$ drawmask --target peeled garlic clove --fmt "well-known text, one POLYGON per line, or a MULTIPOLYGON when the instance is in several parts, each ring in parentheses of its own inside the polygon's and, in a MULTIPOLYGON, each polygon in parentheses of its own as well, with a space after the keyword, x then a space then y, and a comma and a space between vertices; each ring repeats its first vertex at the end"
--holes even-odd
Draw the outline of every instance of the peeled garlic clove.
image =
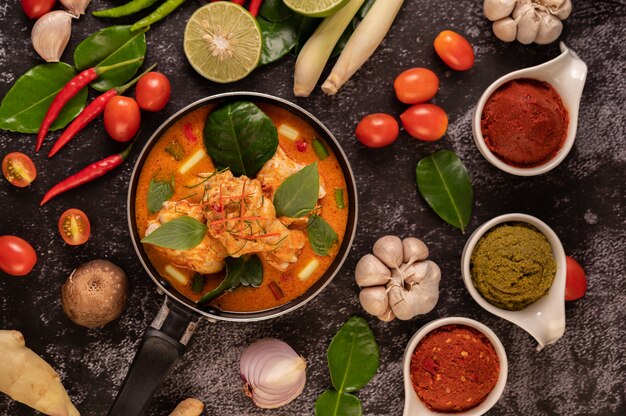
POLYGON ((47 62, 59 62, 61 56, 69 40, 71 33, 71 27, 72 15, 65 11, 57 10, 48 13, 38 19, 34 25, 31 33, 31 37, 33 45, 38 54, 47 62))
POLYGON ((89 4, 91 0, 60 0, 61 2, 69 12, 74 13, 78 15, 82 15, 85 11, 89 4))
POLYGON ((386 266, 375 256, 371 254, 367 254, 361 258, 357 264, 355 271, 355 276, 357 284, 361 287, 366 287, 386 284, 391 279, 391 273, 387 266, 386 266))
POLYGON ((517 21, 509 17, 502 19, 497 21, 493 23, 492 28, 494 33, 497 38, 505 42, 511 42, 515 40, 517 35, 517 21))
POLYGON ((525 44, 529 44, 535 41, 539 28, 541 20, 541 15, 532 8, 520 17, 518 24, 517 31, 517 39, 520 43, 525 44))
POLYGON ((502 19, 509 16, 513 11, 516 5, 517 0, 484 0, 483 6, 483 10, 485 15, 489 20, 494 21, 502 19))
POLYGON ((373 254, 391 269, 395 269, 399 267, 403 259, 403 252, 402 241, 399 237, 388 235, 377 240, 373 248, 373 254))
POLYGON ((402 241, 403 253, 403 262, 409 265, 417 261, 421 261, 427 258, 429 253, 426 244, 422 241, 416 238, 412 237, 408 237, 402 241))
POLYGON ((548 44, 555 41, 559 37, 561 33, 563 28, 563 24, 558 18, 550 14, 546 14, 542 17, 537 35, 535 39, 535 43, 540 44, 548 44))
POLYGON ((376 286, 372 287, 363 288, 359 294, 359 298, 361 305, 365 311, 372 315, 376 316, 383 315, 388 310, 389 306, 387 292, 384 286, 376 286))

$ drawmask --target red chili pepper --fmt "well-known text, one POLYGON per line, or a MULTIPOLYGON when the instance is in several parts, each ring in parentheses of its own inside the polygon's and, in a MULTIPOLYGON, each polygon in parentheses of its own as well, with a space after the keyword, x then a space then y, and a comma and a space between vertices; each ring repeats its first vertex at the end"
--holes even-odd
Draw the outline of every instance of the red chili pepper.
POLYGON ((90 68, 83 71, 68 82, 57 94, 49 107, 38 132, 37 138, 36 151, 38 152, 49 129, 52 124, 57 118, 64 106, 87 85, 104 73, 111 70, 143 60, 143 58, 135 58, 135 59, 124 61, 110 66, 96 67, 90 68))
POLYGON ((284 293, 275 281, 269 281, 271 282, 267 285, 277 301, 284 297, 284 293))
POLYGON ((133 143, 132 143, 122 152, 108 157, 97 162, 91 164, 75 174, 67 178, 56 185, 47 192, 40 203, 40 207, 53 198, 69 190, 73 189, 102 176, 123 163, 130 153, 133 143))
POLYGON ((84 109, 56 141, 48 155, 49 158, 53 156, 85 127, 100 114, 103 112, 106 105, 114 96, 121 95, 134 84, 143 76, 155 68, 157 64, 154 64, 141 74, 128 83, 120 87, 114 88, 106 92, 95 99, 84 109))
POLYGON ((183 132, 185 136, 191 143, 195 143, 197 140, 197 138, 193 132, 192 125, 188 123, 183 126, 183 132))
POLYGON ((256 17, 262 4, 263 0, 251 0, 250 3, 249 8, 248 8, 250 13, 254 16, 256 17))
POLYGON ((237 4, 243 6, 243 4, 244 4, 246 0, 231 0, 232 2, 237 4))

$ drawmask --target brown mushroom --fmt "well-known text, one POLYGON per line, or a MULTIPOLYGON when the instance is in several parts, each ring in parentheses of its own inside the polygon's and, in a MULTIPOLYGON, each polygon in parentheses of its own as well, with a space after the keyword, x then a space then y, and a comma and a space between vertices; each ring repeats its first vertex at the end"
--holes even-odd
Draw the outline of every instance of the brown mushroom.
POLYGON ((62 307, 67 316, 76 324, 90 328, 100 327, 114 320, 120 316, 126 304, 128 288, 125 272, 114 264, 106 260, 94 260, 83 264, 74 270, 62 287, 62 307))

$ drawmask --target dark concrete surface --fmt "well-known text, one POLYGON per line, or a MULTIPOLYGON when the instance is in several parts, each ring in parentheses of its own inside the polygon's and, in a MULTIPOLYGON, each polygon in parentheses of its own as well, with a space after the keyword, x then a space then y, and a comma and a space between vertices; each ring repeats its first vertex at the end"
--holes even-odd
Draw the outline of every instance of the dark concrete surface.
MULTIPOLYGON (((195 73, 184 57, 181 40, 185 22, 201 2, 191 1, 148 33, 148 61, 170 77, 173 88, 172 100, 161 113, 144 114, 146 124, 138 148, 163 120, 190 102, 215 93, 240 90, 261 91, 292 100, 318 116, 342 143, 357 177, 360 201, 358 231, 349 259, 331 285, 305 307, 274 320, 254 323, 201 323, 187 353, 155 397, 149 415, 166 415, 187 395, 203 400, 207 415, 313 415, 315 398, 331 384, 324 356, 331 337, 350 315, 366 315, 359 306, 353 274, 355 264, 380 236, 388 233, 423 238, 442 271, 440 301, 433 312, 406 322, 383 323, 368 317, 381 350, 381 366, 374 380, 359 392, 365 415, 400 415, 403 407, 401 360, 407 340, 425 323, 443 316, 467 316, 487 324, 501 338, 509 357, 509 381, 502 397, 490 415, 626 415, 625 379, 626 373, 625 209, 626 129, 626 46, 626 0, 576 1, 562 38, 590 67, 581 106, 578 135, 573 150, 558 168, 542 176, 521 179, 499 171, 483 159, 472 141, 470 123, 472 109, 485 87, 506 72, 544 62, 558 55, 558 46, 503 44, 492 35, 489 22, 482 16, 481 1, 407 1, 385 41, 372 58, 335 97, 325 97, 318 88, 310 98, 296 100, 291 92, 294 56, 258 70, 241 82, 225 85, 212 84, 195 73), (538 353, 533 339, 521 329, 482 310, 467 294, 460 276, 460 253, 470 232, 493 216, 513 211, 535 215, 550 225, 561 238, 566 252, 579 260, 586 270, 590 289, 584 299, 566 305, 567 329, 562 340, 538 353), (394 145, 380 150, 363 148, 352 135, 357 122, 365 114, 384 111, 398 116, 406 108, 393 97, 392 81, 397 73, 415 65, 434 69, 441 78, 441 89, 434 101, 448 111, 451 126, 443 140, 432 144, 416 141, 403 132, 394 145), (242 349, 256 339, 269 336, 285 340, 309 361, 308 380, 304 393, 290 405, 270 412, 257 409, 242 395, 237 363, 242 349), (468 235, 445 224, 428 207, 416 190, 414 168, 419 159, 441 148, 455 150, 466 164, 474 185, 475 204, 468 235), (432 39, 446 27, 463 33, 474 46, 477 64, 470 72, 458 73, 447 69, 433 53, 432 39)), ((17 189, 0 179, 0 233, 23 236, 34 245, 40 259, 31 275, 19 279, 0 273, 0 328, 22 330, 28 345, 57 369, 70 395, 83 415, 104 415, 123 380, 141 336, 163 301, 136 258, 127 230, 125 202, 129 177, 138 149, 123 167, 40 208, 37 201, 53 184, 91 162, 122 149, 107 138, 101 121, 95 122, 52 161, 44 153, 34 154, 34 136, 0 132, 0 155, 21 150, 32 157, 40 175, 29 189, 17 189), (122 267, 130 277, 131 295, 123 317, 101 329, 89 330, 70 323, 61 310, 59 288, 74 267, 94 258, 107 258, 122 267), (56 226, 59 215, 70 206, 85 210, 92 222, 92 238, 81 247, 63 245, 56 226)), ((30 45, 31 22, 25 17, 17 1, 0 3, 0 95, 4 95, 19 76, 40 61, 30 45)), ((73 23, 73 35, 62 60, 71 63, 73 48, 88 35, 116 21, 97 20, 88 15, 73 23)), ((0 415, 25 416, 36 412, 1 395, 0 415)), ((90 10, 115 3, 103 0, 90 6, 90 10)))

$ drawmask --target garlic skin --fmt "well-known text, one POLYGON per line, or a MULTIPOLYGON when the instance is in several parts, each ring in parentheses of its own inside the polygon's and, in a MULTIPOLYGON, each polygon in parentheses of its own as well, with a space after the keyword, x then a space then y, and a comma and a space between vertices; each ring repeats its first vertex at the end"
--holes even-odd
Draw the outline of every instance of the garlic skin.
POLYGON ((384 286, 375 286, 366 288, 360 291, 359 297, 361 304, 366 312, 375 316, 380 316, 389 310, 389 304, 387 292, 384 286))
POLYGON ((403 260, 403 251, 402 240, 396 236, 387 235, 377 240, 374 245, 373 250, 373 254, 387 266, 392 269, 395 269, 399 267, 403 260))
POLYGON ((60 0, 64 7, 70 12, 77 15, 82 15, 85 11, 89 4, 90 4, 91 0, 60 0))
POLYGON ((358 261, 355 271, 356 283, 361 287, 366 287, 386 284, 391 278, 391 272, 377 257, 371 254, 367 254, 358 261))
POLYGON ((571 0, 484 0, 483 10, 486 17, 493 22, 492 29, 497 38, 506 42, 511 42, 516 39, 523 44, 535 43, 540 44, 547 44, 557 40, 562 32, 563 26, 562 22, 571 14, 572 8, 571 0))
POLYGON ((37 53, 47 62, 59 62, 61 56, 69 41, 71 34, 71 27, 72 15, 66 11, 56 10, 48 13, 38 19, 34 25, 31 34, 31 38, 33 46, 37 53))
POLYGON ((428 256, 429 252, 427 247, 425 243, 418 239, 413 237, 409 237, 402 240, 403 256, 403 262, 408 264, 412 264, 416 261, 420 261, 425 260, 428 256))

